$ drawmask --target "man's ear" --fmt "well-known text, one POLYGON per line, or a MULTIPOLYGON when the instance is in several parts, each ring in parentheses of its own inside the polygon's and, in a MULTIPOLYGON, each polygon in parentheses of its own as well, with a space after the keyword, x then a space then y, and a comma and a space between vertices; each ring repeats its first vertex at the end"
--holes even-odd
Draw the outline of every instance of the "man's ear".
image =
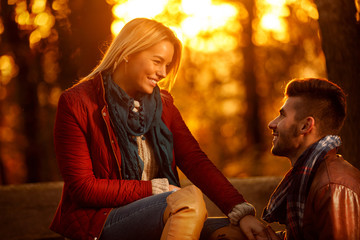
POLYGON ((307 117, 300 122, 300 133, 305 134, 310 133, 313 129, 315 125, 315 119, 313 117, 309 116, 310 117, 307 117))

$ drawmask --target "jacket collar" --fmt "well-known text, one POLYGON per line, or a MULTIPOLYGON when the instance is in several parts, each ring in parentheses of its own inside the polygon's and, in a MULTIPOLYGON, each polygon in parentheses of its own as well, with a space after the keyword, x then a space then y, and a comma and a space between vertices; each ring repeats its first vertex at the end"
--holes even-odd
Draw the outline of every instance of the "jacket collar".
POLYGON ((98 97, 99 103, 100 103, 107 106, 108 105, 105 97, 105 93, 104 82, 103 78, 102 73, 99 73, 93 77, 90 81, 92 81, 96 90, 96 93, 98 97))

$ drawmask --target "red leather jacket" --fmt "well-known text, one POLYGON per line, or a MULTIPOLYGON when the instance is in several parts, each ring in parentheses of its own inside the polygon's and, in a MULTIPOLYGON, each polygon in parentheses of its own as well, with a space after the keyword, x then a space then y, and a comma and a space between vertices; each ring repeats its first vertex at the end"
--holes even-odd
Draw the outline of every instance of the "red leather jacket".
MULTIPOLYGON (((151 181, 122 180, 121 174, 121 154, 109 116, 101 75, 99 74, 94 78, 77 84, 63 93, 59 100, 54 132, 55 149, 60 171, 64 180, 64 186, 61 200, 50 229, 72 239, 94 239, 99 238, 104 224, 111 209, 124 205, 145 197, 152 195, 151 181)), ((172 133, 174 145, 172 167, 176 174, 176 166, 215 203, 227 215, 235 205, 246 201, 211 162, 203 152, 185 124, 178 110, 174 105, 171 95, 167 91, 162 91, 163 112, 162 119, 172 133)))
POLYGON ((304 226, 303 224, 304 238, 307 240, 360 240, 360 171, 343 159, 340 155, 336 155, 336 151, 332 150, 327 155, 325 161, 321 163, 317 171, 310 189, 308 197, 306 202, 304 216, 304 226))

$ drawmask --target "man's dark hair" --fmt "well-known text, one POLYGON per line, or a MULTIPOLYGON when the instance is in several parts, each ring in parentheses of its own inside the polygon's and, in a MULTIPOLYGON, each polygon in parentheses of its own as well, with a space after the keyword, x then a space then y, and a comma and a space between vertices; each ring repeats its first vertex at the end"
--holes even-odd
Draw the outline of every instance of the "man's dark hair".
POLYGON ((285 97, 301 97, 303 100, 302 104, 296 107, 297 113, 296 117, 298 121, 308 116, 312 116, 314 118, 319 130, 319 134, 322 135, 337 134, 340 130, 344 122, 346 115, 346 97, 342 89, 337 85, 326 79, 314 78, 307 78, 303 79, 292 79, 287 85, 285 91, 285 97))

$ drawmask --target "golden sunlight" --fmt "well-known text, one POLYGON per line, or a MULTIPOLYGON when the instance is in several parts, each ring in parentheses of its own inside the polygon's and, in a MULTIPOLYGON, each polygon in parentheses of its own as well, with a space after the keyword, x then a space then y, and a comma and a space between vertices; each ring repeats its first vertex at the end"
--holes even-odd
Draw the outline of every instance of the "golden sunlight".
MULTIPOLYGON (((309 17, 310 18, 317 20, 319 16, 316 6, 314 2, 310 0, 258 0, 257 2, 259 15, 261 16, 260 25, 264 30, 277 34, 279 36, 285 36, 288 29, 287 22, 285 18, 290 15, 290 11, 287 5, 296 5, 295 11, 295 15, 300 21, 305 22, 309 21, 309 17)), ((280 38, 276 40, 281 40, 280 38)))
POLYGON ((211 0, 183 0, 179 2, 164 0, 149 1, 145 0, 130 0, 126 1, 118 1, 113 7, 113 13, 115 17, 111 27, 111 30, 114 36, 119 32, 126 22, 137 17, 142 17, 158 19, 167 24, 166 20, 170 21, 168 16, 165 18, 160 15, 166 11, 172 13, 180 13, 182 17, 177 26, 170 26, 177 34, 184 44, 191 48, 195 49, 199 51, 212 52, 220 50, 233 50, 237 45, 237 41, 234 36, 229 33, 238 33, 240 25, 236 21, 238 10, 233 5, 227 4, 213 4, 211 0), (141 10, 137 7, 141 5, 141 10), (232 28, 228 26, 233 26, 232 28))
POLYGON ((27 6, 27 2, 23 0, 18 1, 8 1, 8 4, 11 5, 16 4, 15 11, 15 21, 17 22, 19 29, 24 30, 30 30, 31 32, 29 39, 29 45, 32 49, 41 39, 47 38, 50 34, 51 30, 55 23, 55 19, 54 17, 47 8, 47 0, 33 0, 31 3, 31 12, 29 12, 27 6))
POLYGON ((1 17, 0 20, 0 36, 4 31, 4 27, 1 17))
POLYGON ((287 31, 287 26, 286 21, 284 18, 290 15, 290 12, 284 0, 266 0, 269 4, 266 9, 261 19, 260 24, 264 29, 275 32, 283 32, 287 31))
POLYGON ((264 1, 273 6, 282 6, 286 4, 286 0, 266 0, 264 1))
POLYGON ((182 0, 182 7, 184 12, 188 17, 183 21, 181 25, 184 32, 188 37, 194 37, 202 32, 206 32, 213 31, 220 28, 224 27, 231 18, 236 16, 237 12, 236 8, 231 5, 227 4, 218 4, 216 5, 212 4, 210 0, 202 0, 198 1, 188 0, 182 0))
POLYGON ((39 26, 46 26, 52 24, 50 23, 51 21, 51 17, 48 13, 44 12, 42 12, 38 14, 35 18, 34 23, 39 26))
POLYGON ((46 0, 35 0, 37 1, 33 1, 32 6, 32 13, 40 13, 45 11, 46 7, 46 0))
POLYGON ((288 2, 293 0, 256 0, 257 10, 257 15, 258 19, 255 20, 253 26, 254 30, 253 39, 254 44, 259 45, 263 45, 267 43, 272 38, 276 40, 284 43, 288 42, 290 37, 286 17, 290 16, 290 11, 288 7, 288 2))
POLYGON ((269 14, 265 14, 261 19, 261 26, 265 29, 279 32, 282 31, 285 27, 284 21, 274 14, 268 13, 269 14))
POLYGON ((14 60, 11 56, 7 55, 2 55, 4 56, 0 56, 0 81, 1 85, 7 85, 10 81, 12 78, 16 76, 18 72, 18 68, 14 60))
POLYGON ((150 1, 146 0, 129 0, 127 1, 123 1, 119 2, 114 6, 112 11, 113 11, 114 16, 119 20, 115 20, 115 25, 117 26, 112 26, 112 31, 115 36, 121 29, 121 27, 127 22, 135 18, 139 17, 152 18, 161 13, 164 9, 167 3, 167 0, 154 0, 150 1), (119 22, 123 22, 123 25, 121 23, 119 22), (138 7, 141 6, 141 8, 138 7))

